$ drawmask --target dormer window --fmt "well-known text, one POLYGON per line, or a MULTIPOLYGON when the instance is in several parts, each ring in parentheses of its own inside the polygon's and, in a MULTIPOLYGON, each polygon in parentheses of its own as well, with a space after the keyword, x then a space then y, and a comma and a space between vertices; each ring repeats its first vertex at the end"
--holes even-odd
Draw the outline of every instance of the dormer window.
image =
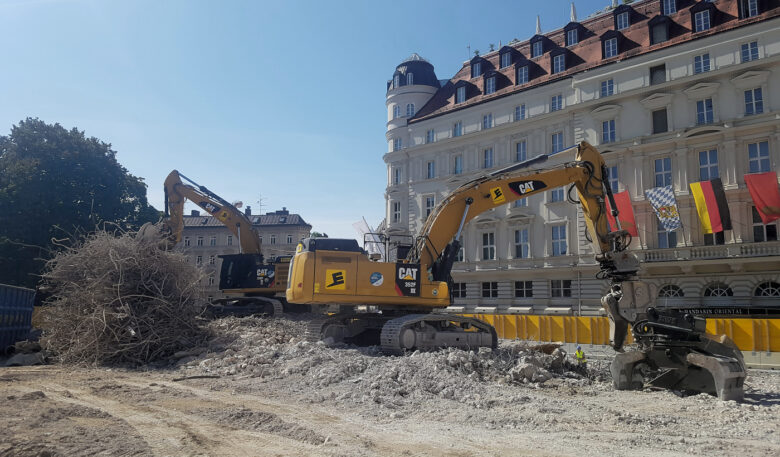
POLYGON ((492 94, 496 92, 496 76, 490 76, 485 79, 485 94, 487 95, 492 94))
POLYGON ((504 68, 510 66, 512 63, 512 53, 510 52, 506 52, 501 54, 500 59, 500 68, 504 68))
POLYGON ((668 16, 669 15, 677 12, 677 9, 676 0, 661 0, 662 4, 662 10, 663 14, 668 16))
POLYGON ((540 57, 543 53, 543 42, 541 38, 537 40, 532 42, 532 58, 540 57))
POLYGON ((603 57, 605 59, 613 57, 619 55, 620 49, 621 33, 614 31, 608 31, 601 36, 603 57))
POLYGON ((471 78, 475 78, 481 76, 482 72, 482 66, 480 61, 476 61, 471 64, 471 78))
POLYGON ((529 69, 528 65, 517 66, 516 73, 516 83, 517 85, 528 83, 529 79, 529 69))
POLYGON ((400 87, 400 76, 399 74, 395 74, 393 78, 393 88, 397 88, 400 87))
POLYGON ((694 14, 694 31, 699 32, 710 29, 710 13, 709 9, 704 11, 699 11, 694 14))
POLYGON ((553 74, 562 72, 566 70, 566 64, 565 53, 561 53, 553 57, 552 72, 553 74))
POLYGON ((465 102, 466 98, 466 88, 465 86, 461 86, 456 88, 455 104, 456 103, 457 104, 465 102))
POLYGON ((670 19, 666 16, 657 16, 648 22, 648 25, 650 29, 650 39, 651 45, 661 43, 667 41, 669 37, 670 19))
POLYGON ((410 72, 406 74, 406 85, 413 85, 414 83, 414 74, 410 72))
POLYGON ((566 46, 572 46, 578 43, 579 41, 578 36, 578 32, 577 28, 569 29, 566 33, 566 46))
POLYGON ((629 19, 629 13, 627 12, 622 12, 616 16, 616 29, 619 30, 623 30, 629 27, 630 24, 629 19))
POLYGON ((759 14, 759 9, 758 0, 739 0, 739 10, 740 18, 747 18, 755 16, 759 14))

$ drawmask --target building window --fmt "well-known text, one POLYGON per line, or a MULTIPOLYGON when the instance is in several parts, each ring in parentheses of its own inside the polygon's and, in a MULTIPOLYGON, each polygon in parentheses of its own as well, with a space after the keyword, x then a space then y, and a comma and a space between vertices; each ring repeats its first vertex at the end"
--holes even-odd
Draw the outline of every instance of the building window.
POLYGON ((763 113, 763 105, 762 88, 755 88, 744 92, 745 108, 745 115, 759 114, 763 113))
POLYGON ((770 172, 770 165, 768 145, 768 141, 763 141, 761 142, 748 144, 749 164, 749 173, 770 172))
POLYGON ((274 245, 275 243, 276 245, 276 235, 274 234, 273 233, 270 237, 270 244, 274 245))
POLYGON ((482 72, 481 66, 481 62, 477 61, 479 62, 476 62, 472 63, 471 70, 471 77, 474 78, 481 76, 482 72))
POLYGON ((492 232, 482 233, 482 260, 495 260, 496 256, 495 241, 495 234, 492 232))
POLYGON ((287 235, 287 244, 291 244, 293 243, 293 239, 292 235, 287 235))
POLYGON ((526 119, 526 108, 525 104, 522 104, 515 107, 515 121, 522 120, 526 119))
POLYGON ((409 117, 413 117, 415 113, 415 105, 411 103, 406 105, 406 116, 409 117))
POLYGON ((466 283, 453 283, 453 287, 452 294, 453 298, 465 298, 466 296, 466 283))
POLYGON ((670 15, 677 12, 677 9, 676 0, 661 0, 662 2, 662 11, 664 15, 670 15))
POLYGON ((400 87, 400 75, 394 75, 393 82, 393 87, 396 88, 400 87))
POLYGON ((540 57, 543 53, 543 44, 542 40, 536 40, 532 45, 532 58, 540 57))
POLYGON ((491 113, 490 113, 483 116, 482 127, 484 129, 488 129, 492 127, 493 125, 493 118, 491 113))
POLYGON ((393 119, 400 118, 401 116, 401 110, 400 105, 394 105, 393 108, 393 119))
POLYGON ((707 286, 704 290, 703 295, 705 297, 714 297, 729 296, 733 296, 733 291, 729 286, 724 283, 720 282, 716 282, 707 286))
POLYGON ((745 43, 741 45, 741 58, 742 62, 747 62, 755 60, 759 58, 758 47, 757 41, 752 41, 754 42, 745 43))
POLYGON ((617 165, 606 168, 607 172, 607 179, 609 183, 610 187, 613 192, 617 192, 618 190, 619 179, 618 178, 618 166, 617 165))
POLYGON ((710 58, 708 53, 703 54, 694 57, 694 73, 697 74, 710 71, 710 58))
POLYGON ((660 84, 666 82, 666 78, 665 65, 659 65, 650 68, 650 84, 653 85, 660 84))
POLYGON ((482 298, 498 298, 498 282, 482 282, 482 298))
POLYGON ((526 207, 528 206, 528 202, 527 198, 522 198, 518 200, 515 200, 514 205, 514 207, 526 207))
POLYGON ((516 84, 524 84, 528 82, 529 80, 529 69, 527 65, 523 66, 521 66, 517 68, 516 73, 516 84))
POLYGON ((463 162, 462 157, 461 155, 456 155, 455 157, 454 155, 453 166, 453 174, 457 175, 462 173, 463 169, 462 162, 463 162))
POLYGON ((654 169, 655 187, 659 187, 670 186, 672 182, 671 158, 667 157, 665 158, 655 159, 654 164, 654 169))
POLYGON ((196 264, 201 265, 203 261, 203 257, 202 255, 198 255, 197 257, 196 255, 196 264))
POLYGON ((757 286, 754 292, 754 296, 761 297, 780 297, 780 283, 772 281, 768 281, 762 283, 757 286))
POLYGON ((527 160, 527 144, 526 140, 521 140, 516 143, 516 162, 522 162, 527 160))
POLYGON ((552 72, 553 74, 558 73, 565 71, 566 67, 565 62, 565 54, 559 54, 553 57, 553 65, 552 72))
POLYGON ((233 244, 233 237, 232 235, 228 235, 227 238, 227 246, 232 246, 233 244))
POLYGON ((561 93, 552 97, 551 98, 551 105, 550 110, 551 112, 559 110, 561 110, 563 106, 562 97, 561 93))
POLYGON ((696 123, 700 125, 713 123, 714 119, 712 98, 697 101, 696 105, 697 119, 696 123))
POLYGON ((604 40, 604 58, 608 58, 616 56, 618 52, 617 38, 613 37, 606 40, 604 40))
POLYGON ((754 205, 751 207, 752 215, 752 221, 754 238, 754 242, 775 241, 777 240, 777 224, 773 222, 769 224, 764 225, 762 220, 754 205))
POLYGON ((398 186, 401 182, 401 172, 400 168, 394 168, 393 171, 393 184, 398 186))
POLYGON ((623 30, 629 27, 630 24, 629 19, 629 14, 628 12, 625 12, 618 14, 616 20, 617 30, 623 30))
POLYGON ((563 132, 556 132, 551 135, 551 139, 552 153, 556 153, 563 150, 563 132))
POLYGON ((700 151, 699 153, 700 181, 708 181, 719 177, 718 160, 717 149, 714 149, 706 151, 700 151))
POLYGON ((496 89, 496 77, 494 76, 490 76, 492 77, 487 78, 485 82, 485 91, 486 95, 492 94, 495 93, 496 89))
POLYGON ((488 148, 483 151, 483 168, 492 168, 494 165, 494 163, 493 148, 488 148))
POLYGON ((407 74, 406 79, 406 84, 409 85, 413 85, 414 83, 414 74, 410 72, 410 73, 407 74))
POLYGON ((214 255, 210 255, 209 258, 209 262, 207 262, 211 265, 214 265, 215 263, 216 256, 214 255))
POLYGON ((210 246, 216 246, 217 244, 217 237, 215 236, 211 236, 210 239, 210 246))
POLYGON ((653 134, 667 132, 668 130, 667 110, 664 108, 652 112, 653 134))
POLYGON ((661 249, 672 248, 677 246, 677 235, 676 231, 666 231, 661 224, 659 224, 657 234, 658 244, 658 248, 661 249))
POLYGON ((456 89, 456 98, 455 103, 457 104, 465 102, 466 98, 466 88, 465 86, 461 86, 456 89))
POLYGON ((434 179, 435 177, 435 162, 433 161, 428 161, 426 165, 426 178, 429 179, 434 179))
POLYGON ((458 137, 462 135, 462 122, 458 121, 460 122, 456 122, 453 126, 453 137, 458 137))
POLYGON ((703 238, 704 240, 704 244, 708 246, 715 245, 725 245, 725 235, 723 231, 710 234, 704 234, 703 238))
POLYGON ((710 13, 709 9, 704 11, 696 12, 694 16, 694 22, 695 32, 699 32, 707 30, 710 28, 710 13))
POLYGON ((551 297, 555 298, 570 297, 572 296, 572 280, 551 280, 550 283, 551 293, 551 297))
POLYGON ((515 297, 520 298, 533 298, 533 292, 532 281, 514 281, 515 289, 515 297))
POLYGON ((433 129, 429 129, 426 133, 426 137, 425 142, 428 144, 433 143, 435 140, 435 132, 433 129))
POLYGON ((197 246, 200 246, 198 247, 204 246, 204 238, 202 236, 198 236, 197 239, 197 246))
POLYGON ((208 285, 211 286, 215 285, 215 278, 213 276, 209 276, 208 281, 208 285))
POLYGON ((654 23, 651 20, 651 31, 650 29, 651 37, 651 45, 661 43, 667 41, 669 38, 669 26, 668 22, 664 20, 661 20, 654 23))
POLYGON ((739 0, 739 12, 741 18, 745 18, 752 17, 758 15, 758 0, 739 0))
POLYGON ((456 261, 461 262, 463 262, 465 259, 465 250, 462 246, 458 251, 457 255, 456 256, 456 261))
POLYGON ((578 29, 574 28, 569 30, 566 33, 566 45, 568 46, 572 46, 578 43, 578 29))
POLYGON ((567 246, 566 229, 566 225, 565 224, 561 225, 555 225, 551 227, 552 231, 552 256, 563 256, 567 254, 567 246))
POLYGON ((662 287, 659 291, 658 296, 660 298, 683 297, 685 292, 678 286, 669 284, 671 285, 666 285, 662 287))
POLYGON ((550 191, 549 196, 550 194, 550 202, 552 203, 559 202, 563 202, 564 200, 564 190, 561 186, 561 188, 557 188, 550 191))
POLYGON ((602 123, 602 143, 610 143, 616 141, 615 121, 613 118, 612 120, 604 121, 602 123))
POLYGON ((602 81, 601 84, 600 96, 605 97, 610 96, 614 94, 614 83, 613 79, 607 79, 609 80, 602 81))
POLYGON ((435 204, 435 197, 431 195, 427 196, 425 196, 425 216, 426 218, 430 215, 434 208, 435 204))
POLYGON ((401 207, 400 202, 395 201, 397 202, 392 202, 392 222, 394 223, 398 223, 400 222, 401 212, 401 207))
POLYGON ((184 246, 186 247, 190 247, 191 245, 191 241, 189 237, 185 237, 184 240, 184 246))
POLYGON ((501 55, 500 61, 500 67, 503 68, 510 66, 512 63, 512 53, 510 52, 505 52, 505 53, 501 55))
POLYGON ((400 138, 397 138, 393 139, 393 151, 397 151, 401 150, 402 146, 402 139, 400 138))
POLYGON ((529 233, 529 228, 522 228, 514 231, 515 245, 515 249, 514 258, 529 258, 530 254, 529 233))

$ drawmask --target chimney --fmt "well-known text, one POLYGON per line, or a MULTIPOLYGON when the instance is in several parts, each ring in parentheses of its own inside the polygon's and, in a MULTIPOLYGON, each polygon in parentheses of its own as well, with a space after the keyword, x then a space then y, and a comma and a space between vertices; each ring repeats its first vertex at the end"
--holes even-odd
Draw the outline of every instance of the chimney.
POLYGON ((251 216, 251 206, 247 206, 245 210, 245 215, 247 216, 251 216))
POLYGON ((198 210, 191 210, 191 216, 195 217, 200 216, 200 211, 198 210))

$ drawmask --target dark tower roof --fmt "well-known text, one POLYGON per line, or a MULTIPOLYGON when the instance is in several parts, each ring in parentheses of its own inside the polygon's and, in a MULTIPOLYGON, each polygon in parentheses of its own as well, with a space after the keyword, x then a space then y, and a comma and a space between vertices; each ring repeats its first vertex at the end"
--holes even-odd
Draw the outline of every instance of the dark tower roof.
POLYGON ((397 66, 392 79, 388 81, 387 90, 395 89, 394 83, 396 75, 400 76, 398 83, 398 87, 407 85, 407 73, 413 73, 413 80, 412 84, 417 85, 425 85, 437 88, 441 88, 438 78, 437 78, 432 64, 414 52, 412 55, 397 66))

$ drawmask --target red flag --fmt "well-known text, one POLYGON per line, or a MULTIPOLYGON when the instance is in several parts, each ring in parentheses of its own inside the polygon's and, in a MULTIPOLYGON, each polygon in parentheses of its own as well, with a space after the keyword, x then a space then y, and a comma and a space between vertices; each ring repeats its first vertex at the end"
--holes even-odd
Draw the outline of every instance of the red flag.
MULTIPOLYGON (((633 210, 629 193, 627 190, 622 192, 614 194, 615 202, 619 213, 618 216, 622 229, 628 231, 629 234, 634 237, 638 237, 637 229, 633 210)), ((610 226, 612 230, 617 230, 617 224, 613 216, 609 200, 607 198, 607 215, 610 226)))
POLYGON ((780 219, 780 191, 778 188, 777 176, 775 172, 765 172, 767 173, 748 174, 744 176, 748 188, 757 210, 762 220, 763 224, 767 224, 775 220, 780 219))

